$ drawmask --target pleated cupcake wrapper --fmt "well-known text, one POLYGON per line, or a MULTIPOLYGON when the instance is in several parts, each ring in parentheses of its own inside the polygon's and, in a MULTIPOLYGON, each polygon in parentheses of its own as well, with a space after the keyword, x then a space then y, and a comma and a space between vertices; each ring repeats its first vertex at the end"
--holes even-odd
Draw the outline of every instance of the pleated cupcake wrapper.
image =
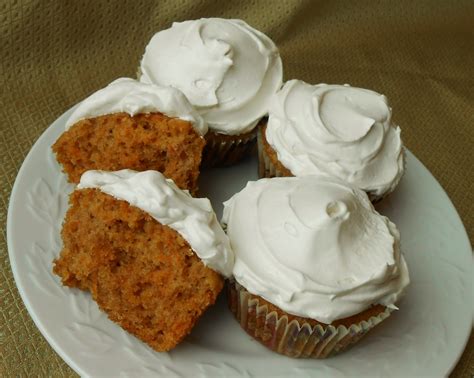
POLYGON ((257 135, 258 161, 259 159, 259 177, 262 178, 283 177, 288 176, 276 167, 272 162, 269 156, 265 152, 263 141, 263 128, 259 128, 257 135))
POLYGON ((224 140, 210 130, 206 136, 206 144, 203 155, 202 166, 206 167, 221 166, 226 166, 234 164, 250 154, 255 147, 256 133, 257 128, 255 128, 253 133, 248 134, 248 133, 241 136, 237 135, 224 140))
MULTIPOLYGON (((283 177, 288 176, 283 171, 279 170, 266 153, 264 148, 263 141, 263 133, 261 129, 258 131, 257 138, 258 153, 259 163, 259 178, 283 177)), ((381 195, 376 195, 370 192, 367 192, 368 197, 373 204, 380 202, 396 189, 397 186, 403 175, 402 175, 399 180, 394 186, 392 190, 386 192, 381 195)), ((406 149, 402 148, 402 153, 404 157, 404 175, 406 171, 406 149)))
POLYGON ((235 281, 228 282, 229 307, 244 330, 268 348, 278 353, 295 358, 310 358, 323 359, 343 351, 363 337, 366 333, 390 316, 391 310, 387 308, 377 316, 348 327, 341 325, 337 326, 320 324, 312 326, 308 323, 301 324, 296 320, 289 320, 286 315, 280 316, 274 311, 269 311, 266 305, 260 305, 259 299, 251 296, 244 288, 235 281))

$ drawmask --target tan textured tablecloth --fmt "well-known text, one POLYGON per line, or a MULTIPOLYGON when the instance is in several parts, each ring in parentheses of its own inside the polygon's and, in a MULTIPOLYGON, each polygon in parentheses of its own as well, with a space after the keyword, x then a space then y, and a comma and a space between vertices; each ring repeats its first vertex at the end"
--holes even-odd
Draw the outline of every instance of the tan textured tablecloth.
MULTIPOLYGON (((21 163, 32 145, 49 124, 70 107, 92 92, 120 76, 133 76, 145 45, 154 32, 169 27, 173 21, 213 16, 242 19, 271 36, 280 48, 284 64, 285 79, 299 78, 310 82, 345 83, 370 88, 387 95, 394 109, 394 119, 401 125, 403 138, 407 146, 428 168, 444 187, 460 214, 472 241, 473 236, 474 62, 474 2, 470 1, 277 1, 130 1, 74 1, 9 0, 0 2, 0 150, 1 200, 0 219, 2 230, 0 245, 1 269, 0 295, 1 301, 0 332, 0 376, 70 376, 75 374, 51 348, 37 330, 21 301, 13 279, 7 253, 5 224, 10 191, 21 163)), ((474 338, 472 334, 468 345, 452 376, 474 377, 474 338)))

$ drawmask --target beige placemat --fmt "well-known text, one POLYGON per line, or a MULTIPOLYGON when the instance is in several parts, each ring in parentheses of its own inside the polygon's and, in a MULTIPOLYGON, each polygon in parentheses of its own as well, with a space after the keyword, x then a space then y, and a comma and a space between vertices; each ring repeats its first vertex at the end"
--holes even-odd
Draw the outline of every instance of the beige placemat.
MULTIPOLYGON (((310 82, 345 83, 370 88, 387 95, 394 109, 394 118, 401 126, 406 144, 442 184, 459 212, 469 235, 473 241, 473 180, 474 50, 472 46, 474 39, 474 9, 472 1, 288 1, 155 1, 89 1, 9 0, 0 2, 0 153, 1 197, 0 220, 2 235, 0 242, 1 279, 0 286, 1 309, 0 322, 0 376, 70 376, 75 374, 49 346, 34 325, 17 292, 8 259, 5 228, 9 195, 19 167, 31 146, 50 123, 71 106, 95 90, 120 76, 133 76, 146 43, 155 31, 168 27, 174 21, 215 16, 242 19, 271 36, 279 46, 284 63, 285 79, 298 78, 310 82)), ((452 375, 458 377, 474 377, 474 339, 472 335, 467 347, 452 375)))

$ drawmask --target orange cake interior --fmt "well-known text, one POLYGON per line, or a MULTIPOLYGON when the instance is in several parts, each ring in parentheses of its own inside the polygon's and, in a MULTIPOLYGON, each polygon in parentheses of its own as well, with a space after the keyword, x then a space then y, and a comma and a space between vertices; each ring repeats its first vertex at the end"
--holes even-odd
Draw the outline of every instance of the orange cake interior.
POLYGON ((139 171, 150 170, 157 170, 175 181, 176 185, 182 189, 188 189, 192 193, 196 193, 202 153, 205 145, 205 140, 195 130, 190 122, 175 118, 171 118, 159 113, 147 113, 131 116, 126 113, 116 113, 78 121, 68 130, 62 134, 52 147, 70 182, 77 183, 84 172, 88 170, 103 170, 114 171, 122 169, 131 169, 139 171))
POLYGON ((116 199, 96 189, 82 189, 71 193, 70 206, 63 225, 62 236, 64 246, 59 258, 55 260, 54 272, 60 276, 64 285, 90 291, 93 298, 110 319, 158 351, 167 351, 177 345, 191 330, 204 311, 214 303, 223 286, 223 280, 219 274, 206 267, 178 232, 158 222, 147 213, 121 200, 116 199))

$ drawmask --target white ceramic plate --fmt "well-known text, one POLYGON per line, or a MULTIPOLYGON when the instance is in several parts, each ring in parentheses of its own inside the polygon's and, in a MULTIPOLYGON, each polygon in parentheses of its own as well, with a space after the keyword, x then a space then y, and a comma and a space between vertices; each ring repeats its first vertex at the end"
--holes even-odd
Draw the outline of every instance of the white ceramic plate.
MULTIPOLYGON (((412 154, 408 153, 407 172, 397 190, 379 207, 379 211, 388 216, 399 226, 402 237, 402 247, 409 265, 412 281, 406 296, 399 304, 400 310, 351 350, 327 360, 295 360, 270 352, 243 332, 226 307, 223 296, 204 316, 188 338, 170 353, 157 353, 110 321, 98 308, 89 295, 81 291, 62 287, 57 277, 52 274, 52 260, 58 256, 61 247, 60 228, 72 186, 67 183, 49 148, 62 131, 70 110, 51 125, 32 148, 18 174, 11 197, 8 215, 7 231, 10 259, 17 286, 28 310, 39 329, 53 347, 75 371, 82 375, 135 376, 153 375, 162 376, 259 376, 263 375, 298 376, 443 376, 450 372, 463 351, 472 326, 473 312, 473 268, 471 248, 462 223, 448 197, 430 173, 412 154)), ((256 159, 234 167, 206 172, 201 176, 201 191, 210 197, 220 218, 223 201, 245 186, 247 181, 257 179, 256 159)))

